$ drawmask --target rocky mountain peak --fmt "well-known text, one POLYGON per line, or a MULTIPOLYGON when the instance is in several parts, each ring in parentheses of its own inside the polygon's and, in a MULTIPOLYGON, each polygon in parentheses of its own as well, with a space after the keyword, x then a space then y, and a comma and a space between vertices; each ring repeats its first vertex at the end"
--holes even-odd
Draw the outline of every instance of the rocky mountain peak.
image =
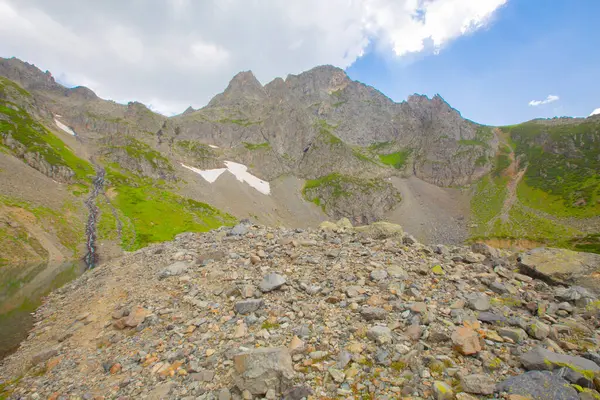
POLYGON ((249 100, 252 101, 261 101, 267 98, 266 92, 262 85, 251 71, 242 71, 234 76, 223 93, 217 95, 209 102, 208 106, 219 106, 239 104, 241 102, 249 100))
POLYGON ((12 80, 18 83, 26 89, 48 90, 63 89, 62 86, 57 83, 52 75, 49 71, 43 72, 33 64, 32 65, 17 58, 13 57, 9 59, 5 58, 0 58, 0 75, 12 80))
POLYGON ((196 111, 193 107, 189 106, 181 115, 187 115, 192 113, 196 111))
POLYGON ((322 65, 297 75, 289 75, 286 80, 287 86, 293 91, 303 95, 311 97, 329 95, 338 91, 342 90, 352 82, 345 72, 340 68, 329 65, 322 65))
POLYGON ((91 100, 98 99, 98 96, 90 89, 84 86, 78 86, 76 87, 71 89, 67 92, 67 96, 76 96, 86 100, 91 100))

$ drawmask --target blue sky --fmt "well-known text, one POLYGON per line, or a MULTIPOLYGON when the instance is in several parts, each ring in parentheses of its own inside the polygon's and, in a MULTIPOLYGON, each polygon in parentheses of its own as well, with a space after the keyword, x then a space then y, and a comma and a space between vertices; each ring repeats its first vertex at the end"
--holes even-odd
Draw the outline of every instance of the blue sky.
POLYGON ((539 117, 570 116, 587 116, 600 105, 600 1, 512 0, 497 11, 491 23, 485 28, 447 44, 438 55, 422 53, 405 59, 372 51, 346 69, 350 77, 373 86, 396 101, 401 101, 414 92, 431 95, 438 93, 464 116, 477 122, 494 125, 512 124, 539 117), (527 105, 532 100, 543 100, 549 95, 558 95, 560 100, 535 107, 527 105))

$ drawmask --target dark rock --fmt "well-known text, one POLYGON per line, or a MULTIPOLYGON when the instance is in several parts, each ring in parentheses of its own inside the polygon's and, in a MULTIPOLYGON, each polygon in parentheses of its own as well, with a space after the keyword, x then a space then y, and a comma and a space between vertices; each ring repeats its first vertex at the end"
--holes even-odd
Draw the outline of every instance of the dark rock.
POLYGON ((521 361, 525 369, 530 370, 545 370, 552 371, 562 368, 566 368, 563 372, 566 379, 573 383, 579 384, 586 387, 593 379, 594 374, 600 373, 600 367, 594 362, 585 358, 581 357, 555 353, 538 346, 521 356, 521 361))
POLYGON ((261 299, 250 299, 241 301, 235 303, 234 308, 237 314, 249 314, 255 312, 259 309, 264 305, 264 301, 261 299))
POLYGON ((496 313, 482 311, 477 314, 477 319, 480 321, 489 323, 494 324, 496 324, 501 323, 499 324, 507 323, 508 321, 506 317, 500 314, 494 314, 496 313))
POLYGON ((569 383, 559 376, 547 371, 531 371, 520 375, 509 378, 497 385, 497 391, 520 395, 533 400, 580 400, 576 390, 569 385, 569 383))
POLYGON ((300 386, 295 386, 288 390, 283 394, 283 400, 301 400, 310 396, 314 394, 313 390, 307 386, 304 385, 300 386))
POLYGON ((387 316, 388 312, 382 308, 376 307, 365 307, 360 310, 361 317, 362 316, 365 320, 369 321, 374 320, 385 320, 387 316))

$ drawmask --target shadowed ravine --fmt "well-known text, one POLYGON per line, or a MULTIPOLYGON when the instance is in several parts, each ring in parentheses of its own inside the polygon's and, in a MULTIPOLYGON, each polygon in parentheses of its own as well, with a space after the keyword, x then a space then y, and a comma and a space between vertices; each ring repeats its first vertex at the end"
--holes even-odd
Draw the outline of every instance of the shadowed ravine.
POLYGON ((97 174, 93 181, 93 186, 92 191, 85 203, 89 211, 88 219, 86 225, 86 243, 87 251, 84 257, 84 261, 88 269, 92 269, 95 265, 98 259, 96 248, 96 228, 99 211, 95 201, 98 195, 102 193, 105 179, 105 170, 97 166, 97 174))

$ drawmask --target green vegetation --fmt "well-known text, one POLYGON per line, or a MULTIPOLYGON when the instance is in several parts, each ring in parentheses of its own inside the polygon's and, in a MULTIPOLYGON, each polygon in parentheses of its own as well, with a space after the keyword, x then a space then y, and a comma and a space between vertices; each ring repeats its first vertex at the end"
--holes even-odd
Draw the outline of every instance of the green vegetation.
POLYGON ((246 142, 242 142, 245 148, 249 150, 263 150, 261 149, 267 150, 271 148, 270 143, 267 142, 256 144, 246 142))
POLYGON ((385 188, 386 183, 378 179, 365 179, 348 176, 337 173, 333 173, 316 179, 306 181, 302 191, 302 193, 305 199, 314 203, 319 206, 324 210, 327 202, 325 199, 319 197, 319 191, 321 195, 325 194, 330 201, 334 201, 339 198, 344 197, 350 197, 358 192, 367 193, 385 188))
POLYGON ((197 159, 211 158, 214 157, 214 153, 213 149, 209 146, 205 144, 196 141, 190 140, 180 140, 175 143, 177 149, 197 159))
MULTIPOLYGON (((122 246, 127 250, 135 250, 146 246, 151 243, 172 240, 177 234, 188 231, 197 232, 204 232, 225 225, 231 226, 236 222, 235 218, 206 204, 182 197, 170 191, 168 186, 162 182, 140 177, 121 170, 113 164, 107 168, 107 179, 115 188, 118 194, 112 202, 123 216, 122 246)), ((100 232, 110 231, 110 227, 100 227, 100 232)), ((106 224, 113 224, 107 220, 106 224)))
POLYGON ((123 145, 116 145, 108 146, 108 149, 120 149, 125 151, 129 157, 140 161, 145 160, 151 164, 154 169, 161 169, 169 171, 173 171, 173 168, 169 160, 163 156, 157 151, 153 149, 148 145, 138 140, 131 136, 125 136, 123 145))
POLYGON ((493 172, 493 175, 497 177, 501 175, 510 165, 511 161, 509 156, 505 154, 500 154, 496 157, 496 161, 493 172))
POLYGON ((269 320, 265 320, 261 326, 261 329, 270 330, 274 329, 278 329, 280 326, 280 324, 276 322, 270 322, 269 320))
POLYGON ((462 139, 458 141, 458 145, 469 146, 480 146, 488 148, 489 146, 488 142, 493 136, 493 132, 491 127, 485 126, 478 126, 474 139, 462 139))
POLYGON ((4 77, 0 77, 0 98, 7 97, 12 92, 23 97, 31 98, 31 94, 26 90, 14 82, 4 77))
POLYGON ((508 133, 515 144, 517 156, 524 158, 527 163, 527 170, 524 179, 525 185, 520 186, 519 199, 529 206, 556 216, 590 217, 600 215, 600 148, 600 122, 587 120, 579 123, 557 124, 545 124, 534 121, 502 128, 504 132, 508 133))
POLYGON ((580 233, 576 230, 539 216, 523 207, 520 203, 515 201, 510 210, 502 210, 508 194, 507 185, 510 178, 506 177, 486 176, 478 182, 471 203, 472 216, 475 226, 472 230, 472 238, 486 238, 527 239, 561 247, 571 247, 568 242, 580 233), (503 211, 507 212, 504 216, 503 211))
MULTIPOLYGON (((40 224, 45 230, 54 234, 59 240, 62 245, 77 254, 78 245, 84 242, 84 223, 77 217, 73 211, 75 206, 71 204, 64 204, 60 210, 56 210, 41 206, 35 206, 27 202, 12 198, 4 195, 0 195, 0 205, 20 208, 30 213, 36 218, 36 222, 40 224)), ((28 244, 33 245, 33 238, 28 238, 28 244)), ((3 246, 7 244, 4 240, 0 240, 3 246)))
POLYGON ((571 226, 570 218, 588 218, 600 216, 600 123, 586 120, 581 122, 542 122, 536 121, 500 128, 506 143, 500 145, 492 173, 478 182, 471 203, 472 214, 475 226, 472 231, 473 238, 527 239, 555 246, 600 253, 600 233, 586 235, 571 226), (511 181, 519 178, 516 171, 507 171, 512 161, 512 146, 519 168, 524 175, 516 187, 514 198, 509 198, 508 186, 511 181))
POLYGON ((250 121, 246 119, 238 119, 226 118, 222 118, 218 120, 215 122, 220 123, 226 123, 238 125, 243 127, 247 127, 253 125, 261 124, 263 122, 261 121, 250 121))
POLYGON ((315 123, 315 127, 317 128, 321 138, 323 141, 331 145, 334 145, 342 143, 341 139, 340 139, 331 132, 337 128, 337 126, 329 124, 326 120, 322 119, 318 119, 315 123))
POLYGON ((410 150, 403 150, 398 152, 387 154, 380 154, 379 157, 380 161, 384 164, 389 165, 397 169, 402 169, 404 166, 410 154, 410 150))
POLYGON ((26 112, 13 103, 6 101, 0 100, 0 138, 4 147, 16 156, 20 156, 24 153, 36 154, 45 161, 52 166, 63 166, 72 170, 77 181, 89 183, 94 174, 94 170, 90 163, 79 158, 57 137, 36 121, 26 112), (15 145, 7 145, 11 138, 18 143, 15 145))

